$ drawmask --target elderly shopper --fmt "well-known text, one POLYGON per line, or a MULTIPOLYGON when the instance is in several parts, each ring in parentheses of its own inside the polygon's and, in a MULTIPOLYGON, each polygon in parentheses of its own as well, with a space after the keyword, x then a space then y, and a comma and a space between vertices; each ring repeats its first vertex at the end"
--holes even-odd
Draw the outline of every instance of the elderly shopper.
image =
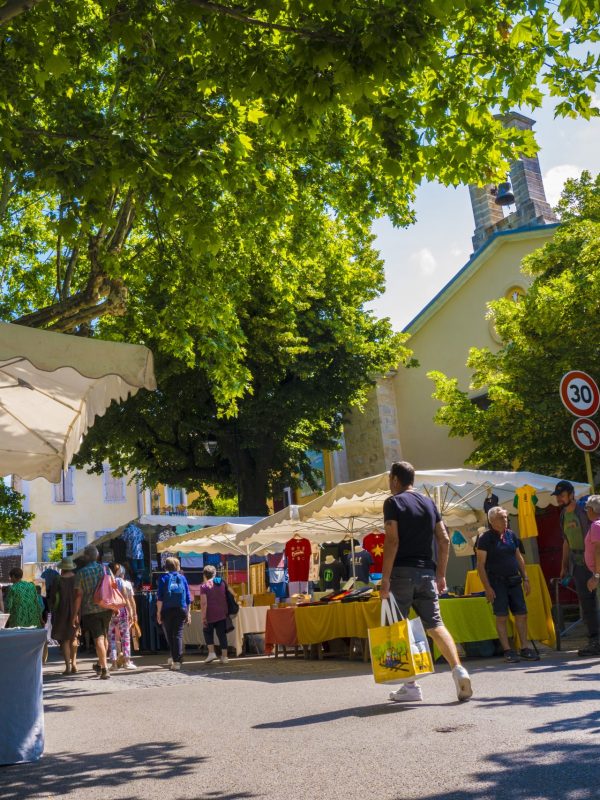
POLYGON ((73 624, 75 613, 75 565, 71 557, 66 557, 59 563, 60 577, 52 582, 49 592, 49 604, 52 621, 52 638, 59 643, 65 663, 64 675, 77 674, 78 625, 73 624))
POLYGON ((83 560, 85 564, 75 575, 75 604, 72 625, 77 626, 81 620, 82 628, 88 631, 93 639, 98 661, 93 667, 100 677, 105 680, 110 677, 107 666, 108 630, 113 612, 97 605, 94 601, 94 595, 105 573, 103 565, 98 562, 99 550, 93 545, 88 545, 84 550, 83 560))
POLYGON ((489 510, 488 517, 490 528, 481 535, 477 544, 477 567, 488 601, 492 603, 498 634, 506 662, 517 662, 522 659, 532 661, 539 661, 539 656, 528 639, 527 622, 527 609, 524 594, 529 595, 530 587, 519 539, 508 527, 508 512, 498 505, 489 510), (513 614, 521 645, 519 654, 510 646, 507 629, 509 609, 513 614))
POLYGON ((228 663, 227 648, 227 639, 226 622, 228 614, 228 608, 226 592, 227 588, 225 583, 221 578, 216 576, 216 570, 214 566, 206 565, 203 571, 204 581, 200 588, 200 597, 204 636, 208 649, 208 655, 204 662, 207 664, 217 660, 214 644, 214 635, 216 631, 221 650, 220 660, 222 664, 228 663))
POLYGON ((23 570, 15 566, 9 573, 10 586, 7 594, 5 606, 9 617, 6 627, 43 627, 41 610, 35 585, 28 581, 23 581, 23 570))
POLYGON ((191 623, 191 596, 187 580, 180 572, 180 563, 177 557, 168 557, 165 562, 167 573, 160 577, 157 589, 157 623, 163 627, 164 633, 171 651, 171 658, 169 659, 170 669, 174 671, 180 670, 183 659, 183 637, 184 625, 191 623))

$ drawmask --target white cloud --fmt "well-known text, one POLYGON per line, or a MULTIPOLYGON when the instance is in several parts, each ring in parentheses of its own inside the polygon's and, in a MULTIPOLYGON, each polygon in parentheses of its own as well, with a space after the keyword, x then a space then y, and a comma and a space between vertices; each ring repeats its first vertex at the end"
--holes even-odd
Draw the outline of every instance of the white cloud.
POLYGON ((433 254, 429 248, 424 247, 411 254, 408 260, 412 268, 416 268, 422 276, 431 276, 437 271, 437 262, 433 254))
POLYGON ((560 198, 565 181, 570 178, 578 178, 582 172, 582 168, 572 164, 560 164, 548 170, 544 176, 544 183, 547 199, 551 206, 555 206, 560 198))

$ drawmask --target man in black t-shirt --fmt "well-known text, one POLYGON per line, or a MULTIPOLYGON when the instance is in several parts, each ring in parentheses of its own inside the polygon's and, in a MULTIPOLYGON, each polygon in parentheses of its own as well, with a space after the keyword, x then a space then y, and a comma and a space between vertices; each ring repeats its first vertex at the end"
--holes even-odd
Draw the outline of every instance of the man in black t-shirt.
MULTIPOLYGON (((432 500, 414 491, 414 468, 407 462, 393 462, 389 474, 390 496, 383 504, 385 532, 381 594, 382 599, 393 593, 403 615, 407 618, 412 606, 420 617, 427 633, 433 640, 452 669, 452 674, 459 701, 467 700, 473 695, 469 674, 461 664, 453 638, 442 622, 437 594, 446 590, 446 572, 449 550, 449 537, 438 509, 432 500), (437 547, 437 566, 434 560, 433 547, 434 536, 437 547)), ((390 693, 390 699, 396 702, 414 702, 422 699, 421 687, 415 682, 404 684, 398 691, 390 693)))

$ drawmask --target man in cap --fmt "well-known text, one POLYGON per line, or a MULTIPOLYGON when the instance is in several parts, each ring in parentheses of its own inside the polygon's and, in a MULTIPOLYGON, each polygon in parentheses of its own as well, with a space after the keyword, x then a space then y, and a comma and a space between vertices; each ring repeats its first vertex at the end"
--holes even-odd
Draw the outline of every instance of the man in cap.
POLYGON ((563 549, 561 579, 571 575, 573 578, 589 640, 588 645, 577 652, 580 657, 600 656, 599 630, 596 601, 596 589, 588 589, 588 583, 592 577, 592 573, 585 564, 585 540, 590 524, 586 511, 576 503, 573 485, 568 481, 562 480, 557 483, 553 493, 561 510, 560 523, 563 535, 563 549))

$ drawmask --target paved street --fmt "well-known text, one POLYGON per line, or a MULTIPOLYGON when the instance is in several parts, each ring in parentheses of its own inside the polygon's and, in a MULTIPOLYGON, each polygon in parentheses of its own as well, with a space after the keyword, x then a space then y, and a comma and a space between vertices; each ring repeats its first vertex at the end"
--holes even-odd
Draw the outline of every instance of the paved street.
POLYGON ((200 656, 189 656, 184 673, 172 673, 163 666, 165 658, 140 657, 138 673, 117 673, 109 682, 92 678, 90 658, 81 661, 82 673, 70 679, 63 678, 56 660, 45 668, 46 754, 39 763, 0 769, 0 797, 6 800, 49 797, 132 800, 235 800, 263 798, 352 800, 372 796, 382 800, 486 800, 490 798, 593 800, 600 795, 600 662, 546 650, 542 663, 505 666, 500 660, 469 662, 476 696, 469 704, 459 704, 446 666, 424 681, 425 702, 402 707, 386 702, 387 690, 374 684, 368 665, 359 662, 253 658, 234 659, 227 665, 202 666, 200 656))

